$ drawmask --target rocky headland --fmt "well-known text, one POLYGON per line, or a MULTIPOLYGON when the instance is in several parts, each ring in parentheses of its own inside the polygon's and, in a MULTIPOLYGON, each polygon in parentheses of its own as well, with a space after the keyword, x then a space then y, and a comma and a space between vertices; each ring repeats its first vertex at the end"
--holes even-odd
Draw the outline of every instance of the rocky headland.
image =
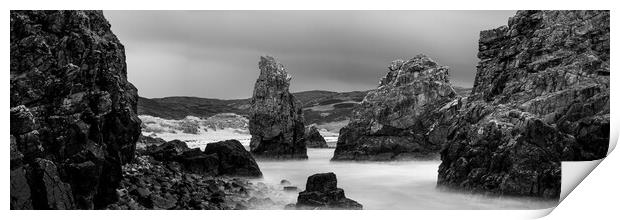
POLYGON ((258 158, 275 159, 307 159, 306 149, 304 137, 304 119, 301 104, 289 91, 291 77, 284 68, 282 64, 276 62, 273 57, 262 56, 259 63, 260 74, 255 84, 250 110, 249 129, 252 136, 250 144, 251 151, 254 156, 258 158))
POLYGON ((121 166, 133 160, 136 141, 140 134, 140 121, 137 115, 137 90, 127 79, 124 47, 110 29, 110 25, 100 11, 10 11, 10 54, 11 182, 11 209, 85 209, 102 208, 117 200, 116 189, 123 178, 121 166))
POLYGON ((610 111, 609 102, 609 52, 610 16, 609 11, 520 11, 509 20, 507 26, 481 32, 479 44, 479 62, 473 90, 467 101, 450 127, 446 147, 441 153, 442 162, 439 169, 438 185, 483 192, 558 199, 561 187, 561 160, 593 160, 605 157, 608 148, 610 111))
POLYGON ((446 128, 461 103, 449 81, 448 68, 440 65, 425 55, 419 55, 409 60, 395 60, 388 68, 388 73, 381 81, 378 88, 368 93, 360 105, 353 112, 352 118, 348 125, 341 129, 334 155, 332 160, 390 160, 420 158, 436 158, 447 135, 446 128))

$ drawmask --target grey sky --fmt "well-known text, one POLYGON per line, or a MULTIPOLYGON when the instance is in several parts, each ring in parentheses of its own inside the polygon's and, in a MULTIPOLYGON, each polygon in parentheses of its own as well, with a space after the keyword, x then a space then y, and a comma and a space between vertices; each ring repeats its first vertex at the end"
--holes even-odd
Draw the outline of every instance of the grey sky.
POLYGON ((293 77, 291 84, 291 91, 321 90, 340 91, 365 90, 375 88, 379 79, 385 74, 389 63, 396 59, 407 59, 423 52, 439 63, 450 67, 451 81, 458 86, 471 87, 475 74, 476 56, 480 31, 505 25, 515 11, 104 11, 105 15, 112 25, 112 29, 126 48, 129 80, 139 89, 139 94, 144 97, 191 96, 215 98, 246 98, 252 95, 253 85, 259 73, 258 67, 259 55, 271 55, 281 62, 293 77))

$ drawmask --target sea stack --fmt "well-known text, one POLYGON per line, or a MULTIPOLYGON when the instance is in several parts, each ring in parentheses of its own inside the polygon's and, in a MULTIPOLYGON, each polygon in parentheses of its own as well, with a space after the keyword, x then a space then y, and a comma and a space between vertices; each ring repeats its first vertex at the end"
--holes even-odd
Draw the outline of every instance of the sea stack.
POLYGON ((436 158, 445 140, 448 119, 455 114, 461 103, 449 81, 448 68, 440 65, 422 53, 409 60, 397 60, 392 62, 385 77, 381 80, 378 88, 368 93, 360 105, 353 112, 350 123, 340 130, 337 146, 332 160, 390 160, 420 158, 436 158))
POLYGON ((305 135, 306 147, 309 148, 328 148, 328 146, 324 138, 320 133, 316 127, 317 126, 310 125, 312 126, 308 126, 305 130, 305 135))
POLYGON ((610 101, 609 97, 610 11, 520 11, 509 20, 508 25, 480 33, 477 73, 472 93, 451 129, 446 147, 441 153, 442 162, 439 169, 438 185, 475 191, 492 192, 505 195, 531 196, 555 199, 559 198, 561 187, 561 160, 596 160, 606 156, 609 139, 610 101))
POLYGON ((259 64, 260 74, 255 84, 250 110, 249 129, 252 136, 250 146, 251 152, 256 158, 271 159, 307 159, 304 131, 305 127, 301 103, 289 92, 289 88, 291 77, 284 68, 282 64, 276 62, 275 58, 268 56, 261 56, 259 64))
POLYGON ((110 25, 101 11, 10 11, 10 81, 11 195, 10 209, 86 209, 101 208, 117 200, 116 190, 122 177, 121 165, 134 159, 135 146, 140 133, 140 120, 137 116, 137 90, 127 79, 124 47, 110 29, 110 25))

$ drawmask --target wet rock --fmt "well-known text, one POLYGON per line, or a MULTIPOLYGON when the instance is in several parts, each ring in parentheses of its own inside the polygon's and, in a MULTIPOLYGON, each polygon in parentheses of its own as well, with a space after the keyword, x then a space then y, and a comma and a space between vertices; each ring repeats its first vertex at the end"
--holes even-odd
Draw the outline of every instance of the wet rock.
POLYGON ((238 176, 257 177, 261 177, 262 173, 259 168, 258 165, 250 153, 243 146, 238 140, 227 140, 214 143, 207 144, 204 151, 205 154, 215 154, 219 159, 219 173, 222 175, 238 176))
POLYGON ((305 131, 305 134, 304 134, 306 142, 306 147, 309 148, 327 148, 328 146, 325 140, 321 134, 319 132, 315 126, 308 126, 305 131))
POLYGON ((388 72, 377 89, 368 93, 360 105, 353 111, 352 118, 348 125, 341 129, 334 155, 332 160, 389 160, 419 158, 436 158, 447 136, 446 128, 457 113, 461 104, 449 81, 448 68, 440 65, 428 57, 421 54, 407 61, 399 60, 393 62, 388 68, 388 72))
POLYGON ((30 198, 26 199, 27 194, 24 187, 12 188, 11 196, 21 198, 10 208, 57 209, 77 208, 82 209, 103 208, 117 199, 116 189, 121 179, 121 166, 134 158, 135 143, 140 133, 140 121, 136 114, 137 90, 127 79, 124 47, 112 32, 101 11, 10 11, 10 84, 11 134, 15 139, 15 153, 23 155, 22 164, 11 168, 19 178, 11 178, 11 185, 23 184, 22 173, 28 181, 26 185, 30 188, 30 198))
POLYGON ((308 178, 305 191, 300 192, 297 200, 296 209, 355 209, 362 210, 362 205, 353 200, 346 198, 343 189, 337 187, 337 181, 335 173, 322 173, 318 174, 314 174, 308 178))
POLYGON ((265 56, 260 58, 259 66, 260 74, 256 82, 250 108, 249 130, 252 135, 250 146, 252 154, 258 158, 281 159, 307 159, 306 149, 304 137, 304 121, 301 103, 289 92, 289 86, 291 77, 284 68, 282 64, 277 63, 273 57, 265 56))
POLYGON ((480 60, 472 93, 449 129, 448 140, 445 148, 441 153, 442 162, 439 169, 438 185, 456 188, 510 195, 531 196, 558 199, 561 187, 561 160, 593 160, 606 157, 609 139, 609 16, 609 11, 520 11, 508 20, 508 26, 481 32, 478 56, 480 60))

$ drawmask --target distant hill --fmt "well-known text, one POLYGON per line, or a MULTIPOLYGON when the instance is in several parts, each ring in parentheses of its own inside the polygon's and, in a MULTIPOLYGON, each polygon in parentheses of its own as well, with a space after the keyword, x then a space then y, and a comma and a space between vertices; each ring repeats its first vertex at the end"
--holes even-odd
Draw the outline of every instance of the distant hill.
MULTIPOLYGON (((241 115, 247 115, 250 101, 250 99, 235 99, 231 100, 177 96, 179 97, 149 98, 140 97, 138 101, 138 115, 149 115, 167 119, 182 119, 190 115, 204 118, 212 116, 219 113, 235 113, 241 115)), ((349 109, 353 107, 363 100, 368 91, 340 92, 336 92, 315 90, 293 93, 293 94, 302 104, 304 110, 312 115, 310 108, 321 109, 322 112, 332 112, 327 109, 339 109, 338 113, 344 109, 349 109), (321 105, 326 105, 322 110, 321 105)), ((313 120, 311 115, 308 121, 321 121, 319 120, 313 120)), ((342 112, 335 115, 342 115, 342 112)))
MULTIPOLYGON (((188 116, 194 116, 202 118, 206 118, 221 113, 232 113, 247 116, 250 102, 250 99, 235 99, 229 100, 205 98, 193 97, 180 97, 150 98, 140 97, 138 101, 138 115, 149 115, 165 119, 182 119, 188 116)), ((315 90, 311 91, 297 92, 292 94, 302 103, 304 114, 307 124, 321 124, 333 122, 342 122, 348 120, 349 116, 352 111, 364 98, 369 91, 338 92, 315 90)), ((455 91, 462 96, 467 96, 471 92, 471 88, 454 87, 455 91)))

